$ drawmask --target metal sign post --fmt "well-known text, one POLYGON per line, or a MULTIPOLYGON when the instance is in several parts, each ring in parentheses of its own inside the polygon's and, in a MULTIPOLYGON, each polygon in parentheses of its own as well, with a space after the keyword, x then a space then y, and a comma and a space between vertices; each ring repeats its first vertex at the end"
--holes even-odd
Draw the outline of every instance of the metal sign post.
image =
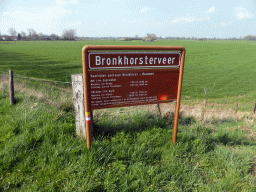
POLYGON ((98 109, 120 107, 136 105, 155 104, 177 101, 175 113, 173 132, 173 144, 176 140, 179 114, 181 91, 185 54, 185 48, 178 46, 144 46, 100 45, 87 45, 82 49, 83 67, 84 101, 86 120, 86 125, 87 147, 90 148, 91 144, 91 135, 92 113, 92 109, 98 109))

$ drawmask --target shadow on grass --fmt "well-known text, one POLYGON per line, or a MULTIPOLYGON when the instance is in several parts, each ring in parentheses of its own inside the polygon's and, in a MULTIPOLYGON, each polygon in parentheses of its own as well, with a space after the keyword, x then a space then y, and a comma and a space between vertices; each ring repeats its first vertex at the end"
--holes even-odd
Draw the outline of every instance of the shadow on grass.
POLYGON ((234 122, 234 118, 231 117, 227 118, 220 118, 222 119, 213 118, 210 120, 204 122, 209 123, 216 126, 217 125, 219 125, 225 123, 230 123, 234 122))
MULTIPOLYGON (((169 117, 162 117, 155 115, 145 112, 147 113, 138 113, 132 116, 133 117, 129 116, 128 119, 124 117, 108 119, 108 118, 95 121, 93 127, 93 135, 95 138, 100 137, 110 137, 114 136, 117 132, 131 133, 132 134, 142 132, 146 130, 148 130, 154 127, 165 129, 172 129, 174 120, 174 115, 173 115, 169 117)), ((180 116, 179 119, 179 125, 185 126, 189 126, 190 125, 196 121, 194 117, 190 117, 180 116)))
POLYGON ((14 100, 14 104, 18 104, 22 102, 24 99, 20 97, 15 97, 14 100))
MULTIPOLYGON (((214 146, 221 145, 233 146, 238 145, 255 145, 255 142, 250 142, 246 136, 234 131, 223 130, 223 128, 219 129, 219 127, 228 126, 227 123, 231 126, 236 122, 231 119, 219 120, 215 119, 211 124, 217 128, 213 130, 204 126, 206 125, 198 123, 194 117, 188 116, 189 117, 180 115, 179 120, 179 125, 177 138, 177 142, 182 143, 188 143, 193 142, 202 137, 205 143, 205 147, 210 149, 206 150, 208 151, 213 150, 214 146), (189 128, 185 127, 192 126, 189 128)), ((129 133, 133 135, 136 133, 140 133, 146 130, 149 130, 155 127, 163 129, 173 129, 173 123, 174 115, 170 115, 169 117, 162 117, 150 114, 151 113, 139 113, 130 118, 128 116, 128 119, 123 117, 109 118, 102 119, 94 123, 93 136, 95 139, 104 137, 109 138, 114 137, 118 132, 129 133)))
POLYGON ((87 192, 104 192, 108 191, 104 189, 104 185, 98 185, 96 186, 92 189, 87 192))
POLYGON ((160 161, 161 161, 163 153, 160 149, 166 149, 165 151, 172 149, 171 158, 175 158, 179 161, 181 161, 195 158, 196 156, 214 151, 219 146, 255 145, 256 143, 248 140, 245 135, 242 135, 236 132, 231 133, 228 130, 220 129, 213 130, 207 127, 203 124, 193 123, 192 117, 181 117, 180 122, 186 124, 178 127, 177 142, 173 145, 171 140, 172 136, 172 124, 168 124, 166 120, 157 116, 143 114, 142 116, 137 115, 137 117, 145 117, 138 122, 134 121, 127 125, 123 120, 116 124, 110 119, 108 123, 96 122, 94 128, 94 137, 95 141, 100 141, 99 143, 93 146, 95 151, 95 156, 100 166, 110 163, 118 159, 128 166, 134 162, 142 162, 147 165, 153 165, 160 161))
POLYGON ((216 143, 220 143, 224 145, 232 146, 239 145, 255 145, 255 143, 250 142, 246 137, 237 135, 230 135, 227 133, 221 133, 219 134, 218 134, 216 139, 216 143))

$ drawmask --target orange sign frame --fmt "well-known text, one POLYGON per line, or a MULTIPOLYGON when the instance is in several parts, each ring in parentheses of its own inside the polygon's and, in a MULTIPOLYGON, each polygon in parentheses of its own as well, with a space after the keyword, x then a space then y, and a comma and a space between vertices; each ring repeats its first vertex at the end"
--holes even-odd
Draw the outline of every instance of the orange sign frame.
MULTIPOLYGON (((89 57, 90 51, 100 51, 98 50, 106 51, 112 51, 116 50, 120 51, 124 50, 131 51, 140 51, 138 50, 144 51, 148 50, 149 51, 164 51, 166 52, 156 52, 153 54, 157 55, 169 53, 167 51, 179 51, 181 55, 178 66, 176 61, 176 64, 174 71, 178 69, 177 101, 175 111, 174 123, 173 128, 173 144, 176 142, 178 123, 180 105, 181 91, 182 82, 184 66, 185 54, 185 48, 181 46, 154 46, 122 45, 88 45, 83 47, 82 51, 83 73, 84 95, 84 101, 86 121, 87 148, 89 149, 91 145, 91 128, 92 122, 91 120, 92 116, 91 112, 93 108, 91 101, 91 84, 89 74, 93 70, 89 68, 90 64, 93 66, 90 62, 89 57)), ((165 101, 157 101, 132 103, 126 104, 128 103, 113 104, 109 106, 103 106, 99 108, 119 107, 135 105, 142 105, 156 103, 169 102, 174 101, 173 97, 172 99, 165 99, 165 101)), ((127 67, 133 72, 141 71, 142 69, 136 69, 136 67, 131 66, 127 67)), ((151 70, 156 70, 151 68, 145 69, 144 70, 150 71, 151 70)), ((100 60, 97 60, 98 64, 102 64, 100 60)), ((111 60, 108 60, 108 64, 111 65, 111 60)), ((125 53, 124 51, 119 53, 121 54, 125 53)), ((167 63, 167 59, 165 63, 171 64, 171 62, 167 63)), ((142 62, 143 57, 140 57, 142 62)), ((94 65, 94 68, 99 67, 94 65)), ((139 66, 139 59, 138 64, 139 66)), ((108 52, 106 53, 112 53, 108 52)), ((164 66, 158 66, 163 67, 164 66)))

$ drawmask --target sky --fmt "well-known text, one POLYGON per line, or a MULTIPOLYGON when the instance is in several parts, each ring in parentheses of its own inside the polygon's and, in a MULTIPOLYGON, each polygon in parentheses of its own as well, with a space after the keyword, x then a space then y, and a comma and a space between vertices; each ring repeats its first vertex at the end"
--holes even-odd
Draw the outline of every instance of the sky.
POLYGON ((256 0, 197 0, 185 0, 181 1, 163 0, 85 0, 45 0, 41 1, 29 0, 0 0, 0 33, 8 35, 9 28, 13 27, 18 33, 22 31, 28 33, 27 29, 32 28, 37 32, 49 35, 53 33, 61 36, 64 29, 76 29, 76 36, 93 37, 133 37, 136 35, 143 37, 148 33, 153 33, 164 38, 167 37, 186 37, 227 38, 234 37, 239 38, 248 35, 256 35, 256 0))

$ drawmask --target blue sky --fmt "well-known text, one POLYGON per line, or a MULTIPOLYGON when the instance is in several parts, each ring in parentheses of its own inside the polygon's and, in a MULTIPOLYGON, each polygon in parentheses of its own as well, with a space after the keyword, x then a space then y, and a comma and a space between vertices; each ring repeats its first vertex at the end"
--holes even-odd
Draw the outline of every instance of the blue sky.
POLYGON ((77 36, 94 37, 133 37, 136 35, 143 37, 148 33, 154 33, 158 36, 167 37, 165 36, 178 37, 211 37, 224 38, 235 37, 239 38, 248 35, 256 35, 256 0, 214 0, 209 1, 197 0, 185 0, 181 1, 161 0, 85 0, 46 0, 42 1, 28 0, 0 0, 0 30, 1 34, 8 34, 9 27, 13 27, 18 32, 24 31, 28 34, 26 29, 32 28, 38 33, 48 34, 49 35, 53 33, 61 35, 64 29, 76 29, 77 36))

